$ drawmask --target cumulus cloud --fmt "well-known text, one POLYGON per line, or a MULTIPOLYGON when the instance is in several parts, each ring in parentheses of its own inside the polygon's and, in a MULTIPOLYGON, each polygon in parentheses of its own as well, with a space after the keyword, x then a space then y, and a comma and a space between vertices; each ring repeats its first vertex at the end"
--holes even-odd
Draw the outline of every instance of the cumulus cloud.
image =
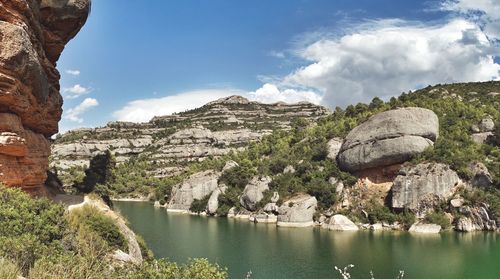
POLYGON ((457 12, 473 20, 476 20, 480 24, 487 35, 492 39, 500 40, 500 1, 496 0, 449 0, 443 2, 441 6, 441 10, 457 12))
POLYGON ((87 94, 91 92, 92 91, 90 88, 84 87, 79 84, 77 84, 73 86, 68 88, 64 88, 63 91, 65 97, 69 99, 74 99, 87 94))
POLYGON ((65 72, 70 75, 76 76, 80 75, 81 72, 78 70, 66 70, 65 72))
POLYGON ((98 106, 99 104, 97 100, 93 98, 86 98, 78 105, 74 107, 67 110, 64 115, 63 118, 67 119, 71 121, 81 123, 83 122, 83 118, 80 116, 83 114, 91 108, 94 107, 98 106))
POLYGON ((494 62, 494 45, 480 27, 474 23, 463 19, 456 19, 443 24, 431 25, 401 20, 378 20, 361 24, 351 29, 349 34, 341 36, 326 35, 296 51, 299 57, 310 62, 278 81, 280 87, 307 89, 322 93, 324 104, 333 107, 368 101, 375 96, 386 97, 397 95, 404 91, 431 84, 499 79, 500 66, 494 62))
POLYGON ((113 113, 114 118, 121 121, 140 122, 148 121, 155 116, 168 115, 174 113, 196 108, 216 99, 233 95, 245 95, 244 91, 229 89, 223 89, 219 90, 215 89, 209 89, 207 90, 200 90, 185 92, 160 98, 155 98, 136 100, 130 102, 119 110, 113 113))
POLYGON ((258 101, 264 103, 272 103, 281 102, 294 103, 302 101, 306 101, 318 104, 321 102, 321 96, 313 91, 303 91, 292 89, 288 89, 280 90, 276 85, 270 84, 264 84, 262 87, 253 92, 235 89, 208 89, 184 92, 177 94, 160 98, 154 98, 135 100, 128 103, 122 108, 113 113, 114 118, 121 121, 140 122, 144 122, 148 121, 155 116, 168 115, 200 107, 214 100, 234 95, 239 95, 254 101, 258 101))
POLYGON ((267 83, 262 86, 254 92, 250 92, 247 94, 245 94, 249 99, 260 102, 265 103, 275 103, 277 102, 294 103, 305 101, 317 104, 321 103, 322 99, 322 96, 316 92, 309 90, 285 89, 279 89, 275 84, 267 83))

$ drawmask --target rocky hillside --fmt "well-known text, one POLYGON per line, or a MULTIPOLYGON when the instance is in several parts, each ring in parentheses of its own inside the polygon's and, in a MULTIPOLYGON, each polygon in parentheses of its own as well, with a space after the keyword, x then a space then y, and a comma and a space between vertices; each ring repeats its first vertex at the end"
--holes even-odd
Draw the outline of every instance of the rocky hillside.
POLYGON ((90 8, 90 0, 70 1, 30 0, 10 0, 0 3, 0 168, 0 181, 9 186, 16 186, 35 193, 44 194, 43 186, 47 176, 50 145, 48 138, 58 132, 58 122, 61 117, 62 98, 59 92, 59 73, 55 65, 67 42, 74 37, 86 21, 90 8))
MULTIPOLYGON (((240 96, 232 96, 214 101, 196 109, 172 115, 156 117, 145 123, 112 122, 101 128, 73 130, 57 137, 52 147, 51 166, 57 169, 60 176, 68 178, 64 174, 82 172, 83 168, 88 167, 91 158, 107 150, 111 152, 119 163, 127 162, 132 158, 141 160, 148 165, 148 175, 158 178, 168 177, 181 173, 190 162, 197 162, 209 158, 215 158, 227 154, 232 151, 240 151, 250 143, 258 141, 264 136, 269 134, 278 129, 289 130, 294 122, 300 119, 316 120, 329 115, 329 111, 323 107, 308 103, 286 104, 282 103, 270 104, 264 104, 250 101, 240 96)), ((66 179, 65 182, 70 183, 74 181, 66 179)))
MULTIPOLYGON (((487 82, 430 86, 415 92, 405 93, 386 102, 376 98, 369 104, 349 105, 345 110, 338 108, 332 114, 317 121, 304 121, 296 124, 292 129, 277 131, 241 151, 192 165, 182 174, 160 181, 154 187, 157 204, 173 212, 190 212, 246 219, 250 221, 297 227, 317 225, 329 230, 354 230, 363 229, 382 230, 405 229, 415 232, 437 232, 451 228, 461 231, 498 230, 500 215, 500 93, 500 82, 487 82)), ((124 189, 135 191, 132 187, 123 187, 122 172, 117 168, 116 175, 106 187, 110 193, 123 193, 124 189)))

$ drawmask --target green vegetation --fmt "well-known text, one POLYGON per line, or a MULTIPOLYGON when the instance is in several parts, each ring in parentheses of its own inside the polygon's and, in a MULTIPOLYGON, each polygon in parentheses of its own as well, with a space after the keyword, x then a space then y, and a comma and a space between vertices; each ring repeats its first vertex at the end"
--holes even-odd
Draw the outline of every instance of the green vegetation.
POLYGON ((424 219, 424 222, 434 224, 440 225, 443 229, 447 229, 451 227, 451 223, 449 218, 446 216, 444 212, 440 211, 438 212, 433 212, 426 215, 424 219))
POLYGON ((86 206, 67 213, 62 205, 55 204, 46 199, 33 199, 21 190, 0 186, 0 254, 0 278, 16 279, 21 275, 29 279, 57 279, 61 278, 78 279, 124 278, 137 279, 141 278, 206 279, 228 278, 227 271, 218 266, 203 259, 190 260, 186 265, 180 265, 164 260, 152 260, 151 252, 145 247, 144 241, 138 240, 145 259, 144 263, 140 265, 129 264, 125 265, 117 264, 108 256, 116 249, 126 250, 127 244, 124 237, 120 232, 115 221, 94 207, 86 206))
POLYGON ((127 251, 127 242, 123 235, 120 233, 119 229, 114 220, 109 217, 100 214, 99 210, 92 206, 85 206, 82 208, 73 210, 67 217, 70 227, 77 228, 77 230, 89 230, 101 237, 111 248, 121 249, 123 251, 127 251))
POLYGON ((189 210, 196 213, 200 213, 205 211, 206 210, 208 201, 210 197, 210 195, 207 196, 200 200, 196 199, 193 201, 189 210))
MULTIPOLYGON (((143 156, 139 156, 114 168, 114 181, 106 181, 105 185, 112 196, 147 196, 154 192, 155 199, 165 202, 164 197, 169 197, 172 187, 192 173, 209 169, 221 170, 226 161, 234 159, 240 166, 223 174, 219 181, 229 186, 227 192, 220 196, 220 203, 219 215, 226 215, 230 207, 239 206, 238 196, 250 179, 256 175, 271 177, 270 192, 278 191, 282 200, 300 192, 307 193, 316 197, 320 210, 325 210, 335 205, 339 198, 335 193, 335 185, 329 184, 329 178, 333 177, 347 188, 352 187, 358 179, 351 174, 340 170, 335 160, 327 159, 327 142, 334 137, 343 138, 355 127, 375 114, 388 110, 403 107, 421 107, 430 109, 438 115, 440 124, 439 137, 432 148, 429 148, 410 162, 414 164, 422 162, 441 162, 447 164, 465 180, 469 180, 472 175, 469 165, 473 162, 482 162, 487 166, 493 179, 493 187, 484 189, 476 189, 464 197, 473 205, 477 205, 481 202, 487 202, 498 221, 500 204, 500 96, 487 95, 491 92, 500 92, 500 82, 482 82, 430 86, 414 92, 404 93, 385 102, 376 97, 368 104, 359 103, 342 109, 337 107, 332 114, 313 122, 303 118, 292 119, 292 128, 286 131, 278 130, 260 141, 249 144, 244 151, 231 153, 217 158, 210 158, 202 162, 186 163, 178 163, 183 167, 187 167, 187 171, 175 176, 166 178, 155 178, 152 174, 154 169, 166 166, 143 156), (496 129, 493 136, 483 144, 475 143, 471 138, 474 126, 479 124, 484 117, 491 117, 496 124, 496 129), (292 166, 295 172, 282 173, 287 166, 292 166)), ((394 213, 386 206, 366 208, 370 213, 371 221, 389 221, 398 220, 406 225, 415 218, 409 213, 394 213)), ((151 121, 167 129, 178 127, 178 119, 158 119, 151 121)), ((209 112, 210 108, 206 106, 179 115, 184 117, 209 112)), ((249 110, 254 105, 230 104, 232 109, 249 110)), ((350 214, 363 219, 359 211, 350 214)), ((260 208, 265 203, 258 203, 260 208)))

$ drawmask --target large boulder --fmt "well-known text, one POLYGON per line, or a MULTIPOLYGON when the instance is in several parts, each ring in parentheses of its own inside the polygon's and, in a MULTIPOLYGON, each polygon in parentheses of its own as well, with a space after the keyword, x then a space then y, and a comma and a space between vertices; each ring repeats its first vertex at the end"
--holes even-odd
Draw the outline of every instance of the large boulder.
POLYGON ((438 136, 439 124, 438 117, 433 111, 422 108, 401 108, 380 113, 373 116, 366 121, 352 130, 347 136, 340 150, 338 157, 338 161, 342 169, 353 172, 370 168, 387 166, 405 162, 428 147, 433 145, 438 136))
POLYGON ((245 188, 240 198, 240 204, 246 209, 252 211, 256 210, 256 204, 264 198, 264 192, 269 190, 269 183, 272 181, 270 177, 266 176, 267 177, 254 177, 245 188))
POLYGON ((456 222, 455 227, 456 230, 466 232, 485 230, 493 231, 498 230, 499 227, 496 221, 491 212, 486 204, 472 207, 468 206, 464 206, 459 208, 460 216, 456 222))
POLYGON ((327 158, 334 160, 336 160, 338 154, 341 148, 342 144, 342 139, 338 138, 331 138, 327 143, 327 152, 328 150, 327 158))
POLYGON ((222 170, 222 172, 225 172, 230 170, 239 166, 240 165, 236 162, 232 160, 230 160, 226 162, 222 170))
POLYGON ((472 176, 472 180, 471 178, 470 183, 474 186, 483 187, 487 187, 493 185, 493 179, 488 169, 483 163, 479 162, 474 162, 469 164, 469 171, 470 169, 472 176))
POLYGON ((221 173, 210 170, 200 172, 192 175, 185 180, 180 184, 174 186, 172 190, 171 198, 167 206, 167 210, 175 212, 175 211, 186 212, 188 211, 192 203, 195 199, 200 200, 206 197, 212 193, 218 186, 218 180, 221 173))
POLYGON ((228 187, 224 184, 221 184, 214 190, 210 196, 210 197, 207 204, 207 210, 209 214, 216 214, 219 204, 218 199, 220 195, 220 194, 224 194, 227 188, 228 187))
POLYGON ((410 227, 409 232, 414 233, 431 234, 435 234, 440 232, 441 230, 441 226, 436 224, 431 224, 415 223, 410 227))
POLYGON ((316 210, 317 205, 317 201, 315 197, 305 194, 300 194, 284 202, 278 209, 278 221, 277 225, 284 227, 306 227, 314 225, 313 216, 316 210))
POLYGON ((407 208, 413 211, 419 215, 425 214, 427 210, 432 208, 439 203, 451 197, 452 197, 461 181, 456 172, 450 169, 447 165, 435 163, 424 163, 414 166, 409 166, 401 169, 399 175, 395 178, 392 190, 392 207, 399 209, 407 208))
POLYGON ((62 98, 59 91, 60 87, 59 82, 60 75, 56 68, 56 63, 66 43, 75 36, 86 21, 90 8, 90 0, 59 1, 55 0, 8 0, 0 3, 0 82, 0 121, 0 181, 8 186, 16 186, 37 194, 46 194, 43 185, 47 177, 48 163, 50 148, 49 137, 58 132, 58 125, 62 112, 62 98))
POLYGON ((360 229, 349 219, 345 216, 340 214, 337 214, 331 217, 330 217, 329 221, 323 224, 322 227, 326 229, 337 231, 355 231, 360 229))

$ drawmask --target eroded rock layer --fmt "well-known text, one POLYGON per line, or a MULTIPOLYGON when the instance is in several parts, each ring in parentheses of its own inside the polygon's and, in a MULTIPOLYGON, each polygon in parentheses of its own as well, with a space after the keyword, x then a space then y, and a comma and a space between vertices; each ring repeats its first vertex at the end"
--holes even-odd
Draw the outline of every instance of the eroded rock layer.
POLYGON ((347 136, 341 147, 338 157, 338 161, 341 167, 347 171, 356 172, 367 169, 388 166, 405 162, 415 155, 424 151, 427 147, 432 145, 438 136, 439 122, 437 115, 433 111, 422 108, 412 108, 411 107, 387 111, 375 115, 360 125, 354 128, 347 136))
POLYGON ((0 182, 10 186, 16 186, 35 193, 40 193, 47 177, 48 161, 50 150, 49 137, 58 132, 58 125, 62 112, 62 98, 59 92, 59 73, 56 68, 56 63, 66 43, 76 35, 85 22, 90 10, 90 0, 0 0, 0 182))
POLYGON ((242 150, 250 143, 258 141, 264 136, 280 129, 290 129, 294 121, 301 119, 307 119, 314 121, 331 113, 326 108, 309 103, 283 104, 285 103, 265 104, 251 101, 239 96, 230 96, 209 103, 199 108, 172 115, 154 117, 151 121, 144 123, 116 122, 108 123, 105 127, 73 130, 59 137, 52 147, 52 166, 58 169, 60 174, 68 171, 72 168, 81 168, 88 165, 90 159, 94 156, 107 150, 111 151, 115 155, 118 162, 126 162, 132 157, 143 154, 152 164, 150 175, 157 177, 166 177, 175 175, 182 171, 189 162, 200 161, 210 157, 216 158, 232 151, 242 150))

